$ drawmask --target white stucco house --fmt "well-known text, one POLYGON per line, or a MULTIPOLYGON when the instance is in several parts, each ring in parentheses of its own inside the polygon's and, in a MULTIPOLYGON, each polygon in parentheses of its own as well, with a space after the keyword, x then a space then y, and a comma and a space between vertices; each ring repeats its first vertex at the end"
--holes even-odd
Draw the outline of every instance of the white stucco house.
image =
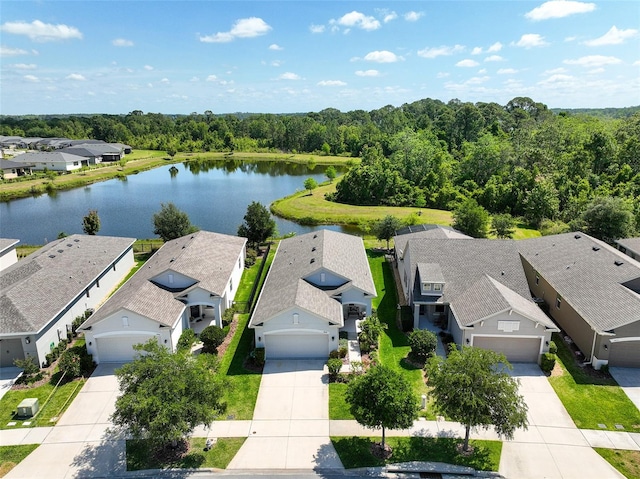
POLYGON ((354 321, 372 312, 371 299, 377 295, 363 243, 361 238, 328 230, 314 232, 281 240, 248 327, 254 329, 256 347, 264 347, 266 359, 285 358, 326 358, 329 352, 338 348, 339 332, 347 320, 354 321))
POLYGON ((37 171, 44 171, 42 170, 67 172, 81 169, 84 166, 88 166, 89 163, 87 158, 73 154, 56 151, 48 152, 37 151, 24 153, 13 157, 12 162, 28 165, 31 165, 32 170, 37 171))
POLYGON ((0 272, 0 366, 13 368, 13 361, 31 356, 41 365, 46 362, 46 356, 62 339, 66 339, 74 319, 90 309, 96 308, 130 271, 134 263, 133 248, 134 239, 103 236, 74 235, 52 242, 35 252, 0 272))
POLYGON ((159 343, 174 351, 180 336, 184 330, 191 328, 197 333, 209 325, 222 326, 222 314, 232 305, 244 268, 246 239, 239 237, 204 231, 200 231, 165 243, 141 268, 79 328, 85 335, 87 349, 97 363, 106 362, 123 362, 133 360, 135 353, 133 346, 156 337, 159 343))
POLYGON ((16 239, 0 238, 0 271, 1 271, 18 262, 16 247, 19 242, 20 241, 16 239))

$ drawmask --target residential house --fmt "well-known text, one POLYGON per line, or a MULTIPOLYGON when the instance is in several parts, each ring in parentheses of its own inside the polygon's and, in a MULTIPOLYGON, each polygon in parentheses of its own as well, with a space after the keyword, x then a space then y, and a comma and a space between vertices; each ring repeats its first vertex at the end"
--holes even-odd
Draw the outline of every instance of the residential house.
POLYGON ((517 242, 531 291, 546 304, 550 315, 562 329, 567 339, 575 344, 584 356, 584 361, 591 364, 597 369, 604 365, 630 367, 640 367, 640 263, 609 245, 580 232, 562 234, 529 239, 517 242))
POLYGON ((23 176, 32 174, 32 169, 36 166, 32 164, 20 162, 9 160, 0 160, 0 170, 2 171, 2 175, 3 179, 10 179, 17 178, 23 176))
POLYGON ((98 164, 102 162, 103 156, 102 152, 94 148, 90 145, 83 146, 73 146, 62 148, 59 152, 66 153, 82 157, 86 159, 88 165, 94 165, 98 164))
POLYGON ((394 240, 396 245, 395 260, 402 291, 406 301, 413 309, 414 328, 446 331, 452 335, 456 344, 479 347, 504 353, 509 361, 516 362, 538 362, 541 354, 548 350, 552 332, 558 331, 557 327, 532 300, 515 240, 501 240, 472 239, 450 229, 438 227, 396 236, 394 240))
POLYGON ((67 153, 57 151, 49 152, 40 152, 30 152, 21 154, 14 157, 12 161, 26 165, 33 165, 32 170, 43 170, 67 172, 80 169, 84 166, 88 166, 88 159, 83 157, 67 153))
POLYGON ((321 230, 281 240, 248 327, 254 330, 256 347, 265 347, 266 358, 326 358, 329 352, 338 348, 339 332, 345 325, 345 321, 354 322, 372 313, 371 299, 377 295, 363 243, 361 238, 329 230, 321 230))
POLYGON ((134 263, 132 247, 135 239, 101 236, 74 235, 52 242, 23 259, 0 272, 0 367, 12 367, 14 359, 23 359, 31 355, 39 365, 46 363, 46 356, 62 339, 66 339, 75 318, 82 315, 87 311, 97 307, 124 277, 128 274, 134 263))
POLYGON ((79 143, 74 145, 74 148, 82 148, 89 149, 100 154, 103 162, 116 162, 121 160, 125 155, 125 149, 124 145, 120 146, 108 143, 88 143, 79 143))
POLYGON ((616 243, 618 250, 634 259, 640 261, 640 236, 635 238, 630 238, 620 239, 616 241, 616 243))
POLYGON ((232 305, 244 268, 246 239, 239 237, 204 231, 200 231, 165 243, 133 276, 79 328, 85 335, 87 349, 97 363, 131 361, 135 355, 134 345, 145 342, 154 337, 173 352, 183 331, 190 328, 199 333, 208 325, 222 326, 222 315, 232 305))
POLYGON ((0 271, 1 271, 18 262, 16 247, 20 240, 12 239, 0 238, 0 271))

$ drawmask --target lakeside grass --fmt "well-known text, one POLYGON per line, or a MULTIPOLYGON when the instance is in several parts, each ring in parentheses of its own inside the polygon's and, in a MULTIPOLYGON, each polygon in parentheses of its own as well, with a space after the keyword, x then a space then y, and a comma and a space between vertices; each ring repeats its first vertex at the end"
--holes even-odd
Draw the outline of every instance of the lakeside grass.
POLYGON ((2 458, 0 461, 0 477, 4 477, 18 464, 39 446, 39 444, 28 444, 24 445, 0 446, 0 457, 2 458))

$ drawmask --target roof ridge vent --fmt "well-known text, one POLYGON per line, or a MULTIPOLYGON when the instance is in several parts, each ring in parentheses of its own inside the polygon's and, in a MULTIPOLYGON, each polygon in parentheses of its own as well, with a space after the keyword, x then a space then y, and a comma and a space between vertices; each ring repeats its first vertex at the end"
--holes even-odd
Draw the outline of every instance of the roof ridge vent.
POLYGON ((314 263, 315 262, 315 258, 311 258, 310 263, 314 263))
POLYGON ((614 264, 617 266, 620 266, 624 264, 624 262, 620 260, 614 260, 614 264))
POLYGON ((314 245, 311 250, 312 250, 312 252, 316 251, 316 247, 314 245))
POLYGON ((581 235, 579 234, 575 234, 574 237, 576 239, 580 239, 581 237, 581 235))
POLYGON ((600 247, 598 246, 593 246, 592 249, 594 251, 599 251, 600 249, 600 247))

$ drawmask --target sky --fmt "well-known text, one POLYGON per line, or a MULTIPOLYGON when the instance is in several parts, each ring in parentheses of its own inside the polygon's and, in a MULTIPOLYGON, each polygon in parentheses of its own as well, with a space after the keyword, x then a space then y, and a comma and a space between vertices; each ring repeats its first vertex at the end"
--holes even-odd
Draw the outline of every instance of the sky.
POLYGON ((63 1, 1 0, 0 41, 1 48, 0 115, 96 113, 125 114, 134 110, 168 114, 253 112, 258 113, 294 113, 336 108, 342 111, 377 109, 387 105, 398 106, 425 98, 505 104, 514 97, 525 96, 554 108, 602 108, 640 105, 640 2, 604 0, 594 2, 570 0, 530 1, 513 0, 379 1, 304 0, 204 1, 101 0, 63 1))

